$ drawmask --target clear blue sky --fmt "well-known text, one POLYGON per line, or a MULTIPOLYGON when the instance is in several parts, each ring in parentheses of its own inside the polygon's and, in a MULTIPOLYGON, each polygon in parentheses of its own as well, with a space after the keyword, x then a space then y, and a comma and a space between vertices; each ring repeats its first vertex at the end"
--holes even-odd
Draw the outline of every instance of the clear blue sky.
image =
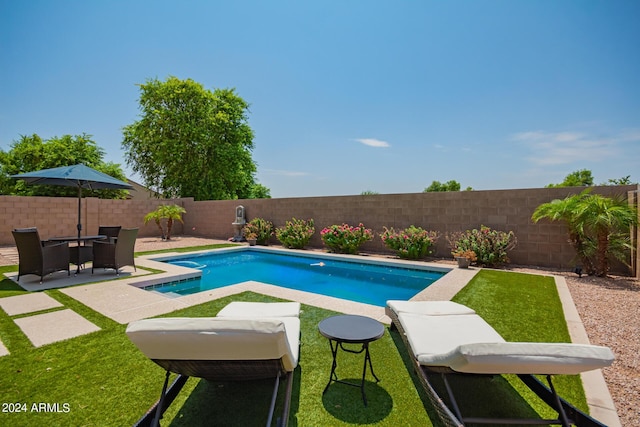
POLYGON ((568 173, 581 169, 592 170, 596 183, 629 175, 634 182, 640 181, 640 0, 406 1, 72 1, 0 0, 0 149, 6 150, 22 135, 39 134, 42 138, 87 132, 106 152, 106 160, 120 163, 132 179, 139 180, 125 164, 122 147, 122 127, 138 119, 139 84, 151 78, 191 78, 209 89, 232 88, 251 105, 249 122, 255 133, 253 158, 258 164, 257 180, 271 189, 272 197, 290 197, 358 194, 366 190, 387 193, 420 192, 434 181, 455 180, 476 190, 538 187, 561 182, 568 173))

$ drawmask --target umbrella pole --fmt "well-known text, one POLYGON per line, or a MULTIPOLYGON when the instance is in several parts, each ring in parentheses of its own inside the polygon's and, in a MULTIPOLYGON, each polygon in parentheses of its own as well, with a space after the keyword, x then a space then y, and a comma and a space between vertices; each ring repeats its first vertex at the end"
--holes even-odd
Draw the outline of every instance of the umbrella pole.
POLYGON ((77 235, 78 238, 77 243, 77 266, 76 275, 80 272, 81 248, 80 249, 81 239, 81 232, 82 228, 81 221, 81 208, 82 192, 82 188, 79 184, 78 189, 78 212, 77 235))
POLYGON ((78 188, 78 216, 77 231, 78 239, 82 238, 81 237, 81 231, 82 227, 81 222, 81 206, 82 192, 82 188, 80 185, 78 188))

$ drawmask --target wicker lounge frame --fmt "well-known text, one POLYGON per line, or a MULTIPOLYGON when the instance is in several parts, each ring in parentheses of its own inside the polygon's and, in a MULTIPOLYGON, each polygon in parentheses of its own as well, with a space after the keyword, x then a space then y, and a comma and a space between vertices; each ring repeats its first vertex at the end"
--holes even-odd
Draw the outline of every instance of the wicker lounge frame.
POLYGON ((286 381, 286 389, 283 410, 277 420, 277 426, 286 426, 288 422, 294 378, 294 371, 288 372, 284 370, 280 360, 237 361, 233 360, 223 361, 197 361, 157 360, 152 360, 167 371, 160 398, 134 426, 157 426, 164 413, 181 390, 189 377, 202 378, 211 381, 243 381, 274 378, 274 385, 266 426, 271 426, 275 412, 276 402, 281 382, 286 381), (168 386, 171 373, 178 373, 176 379, 168 386))
POLYGON ((135 325, 127 328, 128 337, 147 355, 164 353, 164 339, 168 343, 165 347, 173 347, 177 350, 166 350, 173 357, 163 358, 149 358, 164 369, 166 373, 160 398, 134 426, 158 426, 163 414, 178 394, 190 376, 211 381, 244 381, 264 379, 274 379, 274 384, 266 424, 271 427, 276 407, 276 402, 281 382, 285 381, 286 390, 282 412, 278 418, 276 425, 285 427, 288 423, 295 371, 299 355, 299 303, 255 303, 233 302, 223 309, 216 318, 199 318, 149 319, 150 323, 156 320, 164 324, 155 324, 150 327, 135 325), (276 354, 283 351, 282 357, 273 358, 264 357, 265 354, 276 354), (192 360, 184 357, 192 351, 196 356, 192 360), (176 379, 169 385, 171 373, 177 374, 176 379), (278 314, 282 317, 263 317, 278 314), (182 325, 171 330, 174 324, 182 325), (254 352, 246 352, 254 346, 254 352), (183 350, 186 346, 192 349, 183 350))
POLYGON ((447 377, 465 375, 480 375, 491 376, 495 374, 474 374, 458 372, 446 366, 427 366, 420 363, 416 358, 405 330, 399 319, 398 314, 387 305, 385 309, 386 313, 392 320, 392 328, 397 329, 409 353, 412 365, 432 405, 444 425, 448 427, 463 427, 469 424, 545 425, 560 425, 566 427, 573 425, 580 427, 606 427, 606 425, 596 420, 578 409, 559 396, 553 385, 552 375, 546 375, 548 387, 541 382, 532 374, 517 374, 520 380, 543 401, 550 407, 558 413, 558 417, 553 419, 503 418, 484 418, 464 416, 459 409, 457 401, 447 377), (433 376, 439 376, 444 384, 447 394, 449 404, 439 395, 432 383, 433 376))

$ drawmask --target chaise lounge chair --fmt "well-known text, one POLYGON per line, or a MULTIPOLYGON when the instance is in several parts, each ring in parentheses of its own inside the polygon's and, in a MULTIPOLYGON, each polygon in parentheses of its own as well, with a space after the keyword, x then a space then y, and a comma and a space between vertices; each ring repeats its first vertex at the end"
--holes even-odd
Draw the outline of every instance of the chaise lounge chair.
POLYGON ((293 382, 293 373, 298 364, 299 354, 300 322, 299 318, 300 304, 295 302, 287 303, 261 303, 233 302, 221 310, 217 317, 199 318, 162 318, 148 319, 132 322, 127 328, 126 332, 131 341, 149 358, 167 371, 160 399, 136 425, 159 425, 160 418, 190 376, 213 381, 234 381, 273 378, 275 383, 266 425, 270 427, 273 417, 278 390, 281 379, 287 380, 285 403, 278 425, 287 426, 293 382), (171 387, 167 389, 170 372, 180 374, 171 387))
POLYGON ((386 312, 400 333, 412 359, 417 374, 440 418, 446 426, 464 426, 468 424, 558 424, 567 427, 571 425, 592 427, 605 425, 580 411, 558 396, 552 382, 552 375, 561 374, 570 375, 609 366, 615 357, 609 348, 599 346, 563 343, 506 342, 488 323, 468 307, 449 301, 387 301, 386 312), (535 419, 508 419, 482 418, 463 416, 448 380, 450 375, 494 375, 515 374, 548 405, 558 413, 558 418, 549 420, 535 419), (449 405, 438 395, 432 383, 433 375, 441 375, 449 400, 449 405), (533 374, 547 376, 548 389, 533 374))

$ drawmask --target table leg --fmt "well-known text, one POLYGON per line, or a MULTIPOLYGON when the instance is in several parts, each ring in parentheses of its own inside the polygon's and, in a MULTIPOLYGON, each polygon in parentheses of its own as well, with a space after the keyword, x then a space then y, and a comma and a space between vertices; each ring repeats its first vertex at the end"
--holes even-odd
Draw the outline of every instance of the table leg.
POLYGON ((323 389, 323 394, 325 394, 329 387, 332 381, 337 381, 337 376, 335 372, 337 365, 337 357, 338 345, 337 341, 334 349, 333 341, 329 339, 330 348, 331 346, 332 358, 333 358, 332 362, 332 366, 329 380, 324 390, 323 389))
POLYGON ((78 246, 77 253, 78 251, 77 260, 78 261, 77 266, 76 275, 80 273, 81 256, 81 252, 80 241, 78 241, 78 246))
POLYGON ((329 380, 323 392, 324 395, 332 382, 337 382, 348 385, 358 387, 361 389, 361 393, 365 407, 368 406, 365 390, 365 381, 367 368, 367 364, 371 373, 377 382, 380 381, 373 370, 368 343, 363 343, 361 349, 357 351, 346 348, 343 347, 342 343, 335 342, 335 347, 333 340, 328 340, 331 348, 333 361, 332 362, 332 367, 329 380), (337 356, 338 348, 342 348, 343 351, 355 354, 365 353, 361 383, 359 384, 355 384, 350 382, 339 380, 336 373, 335 373, 337 365, 337 356))
POLYGON ((362 378, 361 385, 361 390, 363 399, 365 406, 367 406, 367 402, 364 387, 365 383, 365 379, 367 368, 367 363, 368 363, 370 371, 376 381, 376 383, 380 381, 378 377, 375 374, 372 365, 369 349, 369 344, 364 342, 363 347, 365 350, 365 357, 364 361, 362 378))

